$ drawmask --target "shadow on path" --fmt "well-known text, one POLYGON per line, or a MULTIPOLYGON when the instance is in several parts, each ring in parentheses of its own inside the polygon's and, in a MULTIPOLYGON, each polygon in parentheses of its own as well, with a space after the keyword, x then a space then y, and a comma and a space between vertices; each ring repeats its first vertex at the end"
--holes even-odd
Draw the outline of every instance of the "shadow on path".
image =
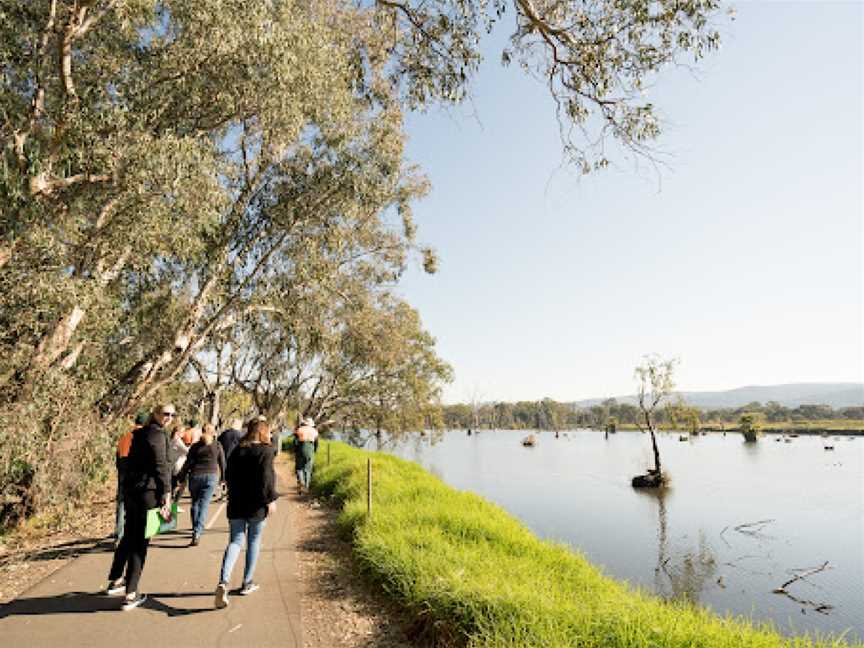
POLYGON ((216 612, 216 610, 213 606, 213 592, 199 592, 175 593, 156 593, 148 594, 148 598, 141 607, 143 607, 165 613, 168 617, 186 616, 194 614, 216 612), (200 604, 205 607, 180 607, 167 603, 165 599, 171 600, 178 599, 189 599, 187 598, 200 599, 200 604))
POLYGON ((85 538, 56 545, 33 551, 21 551, 9 554, 0 559, 0 566, 20 560, 24 558, 28 561, 46 561, 71 558, 88 554, 114 552, 113 537, 109 537, 85 538))
POLYGON ((20 598, 10 603, 0 606, 0 619, 12 616, 54 614, 71 614, 113 611, 119 611, 122 600, 118 597, 111 597, 90 592, 70 592, 57 596, 52 596, 28 598, 20 598))
MULTIPOLYGON (((0 619, 13 616, 95 613, 104 612, 120 612, 123 596, 111 596, 90 592, 69 592, 61 595, 18 599, 8 604, 0 606, 0 619)), ((141 607, 165 613, 168 617, 183 616, 214 611, 212 604, 212 592, 196 592, 172 593, 147 593, 148 598, 141 607), (169 604, 166 600, 185 599, 200 599, 200 604, 206 607, 181 607, 169 604)))

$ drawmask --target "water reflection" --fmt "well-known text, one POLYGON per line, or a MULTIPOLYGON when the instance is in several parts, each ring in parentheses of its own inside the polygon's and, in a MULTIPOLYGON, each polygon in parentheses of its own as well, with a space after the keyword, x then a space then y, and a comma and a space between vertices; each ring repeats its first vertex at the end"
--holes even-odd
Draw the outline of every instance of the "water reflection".
POLYGON ((748 442, 742 438, 741 440, 742 456, 751 464, 756 464, 759 460, 759 456, 765 439, 764 438, 757 442, 748 442))
MULTIPOLYGON (((694 605, 699 604, 701 595, 709 583, 713 581, 717 571, 717 560, 713 549, 700 528, 698 534, 696 547, 680 549, 670 545, 666 500, 669 494, 669 488, 659 489, 635 489, 634 493, 652 500, 656 503, 657 519, 657 561, 654 571, 654 591, 663 598, 689 602, 694 605)), ((717 585, 723 586, 722 579, 717 585)))

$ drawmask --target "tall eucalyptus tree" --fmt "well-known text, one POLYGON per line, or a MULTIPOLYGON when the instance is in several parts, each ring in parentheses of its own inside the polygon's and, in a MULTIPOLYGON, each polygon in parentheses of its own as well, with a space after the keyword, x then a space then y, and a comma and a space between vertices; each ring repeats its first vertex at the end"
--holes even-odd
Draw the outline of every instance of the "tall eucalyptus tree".
MULTIPOLYGON (((611 141, 644 156, 661 128, 656 109, 642 93, 662 68, 699 59, 720 42, 712 23, 719 0, 325 0, 29 0, 0 0, 0 429, 2 453, 13 447, 9 430, 32 429, 28 449, 9 451, 0 464, 31 467, 3 474, 29 475, 34 461, 50 465, 52 453, 88 444, 69 440, 70 415, 88 417, 95 401, 107 419, 131 412, 179 378, 210 345, 249 318, 278 308, 277 291, 308 300, 310 294, 337 295, 346 272, 358 274, 376 299, 399 277, 415 244, 409 203, 427 190, 425 180, 404 161, 403 111, 463 100, 479 64, 481 34, 512 15, 513 32, 502 58, 543 81, 554 99, 566 154, 584 172, 606 165, 611 141), (399 211, 405 221, 396 227, 387 219, 399 211)), ((320 364, 327 376, 338 376, 339 393, 361 389, 370 420, 389 411, 385 392, 413 380, 407 356, 434 366, 431 345, 408 307, 380 303, 368 312, 384 313, 413 332, 396 345, 400 355, 372 357, 377 379, 356 381, 358 373, 320 364)), ((430 251, 419 250, 429 271, 436 262, 430 251)))

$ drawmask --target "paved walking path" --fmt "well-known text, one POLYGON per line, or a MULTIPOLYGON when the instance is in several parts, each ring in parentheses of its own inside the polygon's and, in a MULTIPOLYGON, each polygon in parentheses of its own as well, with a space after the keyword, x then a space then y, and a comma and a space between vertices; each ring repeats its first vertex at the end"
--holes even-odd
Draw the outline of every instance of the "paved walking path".
MULTIPOLYGON (((223 503, 212 502, 208 515, 208 528, 197 547, 188 547, 191 536, 188 499, 181 502, 180 531, 152 539, 140 585, 149 598, 140 608, 124 612, 119 609, 123 598, 98 595, 106 580, 114 546, 107 541, 72 561, 10 603, 0 607, 0 646, 34 648, 48 647, 87 648, 146 646, 150 648, 208 646, 224 648, 235 646, 301 648, 300 606, 292 530, 289 526, 289 506, 295 506, 295 495, 282 495, 276 513, 267 520, 255 576, 262 589, 246 597, 233 594, 227 609, 214 609, 213 596, 229 531, 223 503)), ((238 589, 242 576, 245 550, 235 565, 231 586, 238 589)), ((279 492, 293 493, 282 476, 288 473, 283 469, 280 476, 279 492)))

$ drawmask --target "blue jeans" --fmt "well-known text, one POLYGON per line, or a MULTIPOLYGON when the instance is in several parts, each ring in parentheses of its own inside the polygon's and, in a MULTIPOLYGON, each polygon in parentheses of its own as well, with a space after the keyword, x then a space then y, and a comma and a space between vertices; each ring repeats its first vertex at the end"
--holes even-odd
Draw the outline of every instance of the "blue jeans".
POLYGON ((239 519, 229 519, 230 533, 230 540, 223 557, 220 579, 220 583, 229 583, 232 571, 242 548, 244 537, 247 536, 247 545, 243 584, 251 583, 260 550, 261 536, 266 520, 254 520, 241 518, 239 519))
POLYGON ((218 474, 205 474, 203 475, 191 475, 189 479, 189 489, 192 500, 191 514, 193 533, 196 537, 203 535, 209 505, 218 482, 218 474))

